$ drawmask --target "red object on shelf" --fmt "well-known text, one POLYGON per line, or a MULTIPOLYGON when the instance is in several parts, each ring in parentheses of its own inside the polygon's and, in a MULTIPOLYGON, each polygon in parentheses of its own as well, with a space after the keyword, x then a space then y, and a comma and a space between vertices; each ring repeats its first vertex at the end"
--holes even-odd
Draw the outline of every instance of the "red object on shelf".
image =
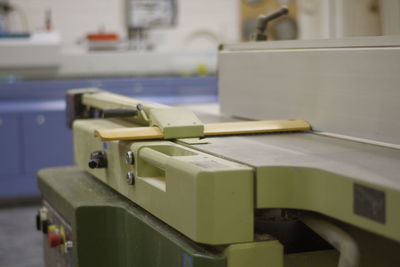
POLYGON ((49 247, 53 248, 59 246, 62 242, 62 240, 61 235, 54 233, 49 233, 48 236, 48 243, 49 247))
POLYGON ((112 33, 96 33, 92 34, 87 34, 86 38, 90 41, 117 41, 119 38, 118 34, 112 33))

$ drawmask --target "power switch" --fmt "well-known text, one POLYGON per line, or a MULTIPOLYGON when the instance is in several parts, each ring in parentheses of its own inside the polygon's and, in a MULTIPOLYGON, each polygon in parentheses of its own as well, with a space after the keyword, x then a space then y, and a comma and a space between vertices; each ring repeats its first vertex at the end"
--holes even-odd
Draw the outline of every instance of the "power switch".
POLYGON ((54 233, 49 233, 48 236, 48 243, 49 247, 53 248, 58 246, 62 244, 62 238, 60 234, 54 233))

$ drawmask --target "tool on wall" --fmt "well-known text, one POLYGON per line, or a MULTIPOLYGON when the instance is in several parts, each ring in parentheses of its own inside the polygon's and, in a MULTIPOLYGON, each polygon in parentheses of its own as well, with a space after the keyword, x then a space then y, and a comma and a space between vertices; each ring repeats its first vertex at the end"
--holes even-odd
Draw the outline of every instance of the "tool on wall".
POLYGON ((128 37, 130 41, 129 48, 137 50, 152 50, 156 44, 150 40, 149 30, 170 28, 176 25, 177 19, 177 0, 127 0, 127 21, 128 37))
POLYGON ((253 37, 253 40, 258 41, 266 41, 268 38, 267 32, 268 24, 269 22, 289 13, 289 9, 286 7, 282 7, 282 8, 268 15, 262 14, 258 16, 257 21, 256 31, 253 37))
POLYGON ((10 4, 8 0, 0 0, 0 38, 26 38, 30 37, 29 30, 29 24, 25 12, 19 6, 14 4, 10 4), (10 21, 10 16, 17 15, 20 23, 22 25, 22 29, 16 31, 10 21))

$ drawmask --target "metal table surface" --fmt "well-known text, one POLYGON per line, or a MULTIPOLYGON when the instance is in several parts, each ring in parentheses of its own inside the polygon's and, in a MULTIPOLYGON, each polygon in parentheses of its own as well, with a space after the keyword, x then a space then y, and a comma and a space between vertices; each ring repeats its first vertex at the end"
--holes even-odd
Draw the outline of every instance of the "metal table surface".
MULTIPOLYGON (((244 164, 254 168, 254 195, 256 208, 280 208, 311 211, 325 215, 400 242, 400 216, 398 209, 400 202, 400 149, 365 143, 334 137, 321 135, 313 132, 287 133, 281 133, 203 138, 202 144, 190 144, 191 148, 223 158, 244 164)), ((200 111, 199 116, 204 122, 213 122, 224 121, 227 117, 219 117, 208 113, 203 117, 200 111)))
POLYGON ((400 150, 392 148, 346 140, 309 133, 280 133, 278 134, 271 134, 206 138, 209 144, 193 145, 196 149, 248 165, 255 167, 271 167, 275 166, 284 167, 291 167, 314 168, 335 173, 363 181, 394 189, 400 190, 400 150))

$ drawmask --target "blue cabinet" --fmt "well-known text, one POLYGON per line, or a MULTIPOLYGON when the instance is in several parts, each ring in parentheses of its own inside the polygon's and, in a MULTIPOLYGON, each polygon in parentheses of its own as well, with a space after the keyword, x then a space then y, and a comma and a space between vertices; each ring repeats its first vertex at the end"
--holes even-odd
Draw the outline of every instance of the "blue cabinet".
POLYGON ((15 114, 0 114, 0 179, 4 179, 12 175, 18 175, 22 174, 20 167, 22 165, 21 158, 22 148, 21 139, 20 120, 20 116, 15 114))
POLYGON ((64 165, 73 165, 72 142, 72 135, 71 130, 66 127, 64 111, 48 111, 46 112, 36 112, 29 114, 25 114, 23 117, 23 143, 25 144, 24 148, 24 171, 27 173, 34 173, 41 168, 64 165))
MULTIPOLYGON (((12 113, 6 112, 4 113, 0 113, 0 198, 5 198, 27 196, 38 195, 39 191, 36 185, 35 170, 30 173, 26 173, 24 169, 25 160, 24 153, 25 155, 23 132, 23 115, 19 113, 12 113)), ((0 110, 6 106, 0 102, 0 110)))

